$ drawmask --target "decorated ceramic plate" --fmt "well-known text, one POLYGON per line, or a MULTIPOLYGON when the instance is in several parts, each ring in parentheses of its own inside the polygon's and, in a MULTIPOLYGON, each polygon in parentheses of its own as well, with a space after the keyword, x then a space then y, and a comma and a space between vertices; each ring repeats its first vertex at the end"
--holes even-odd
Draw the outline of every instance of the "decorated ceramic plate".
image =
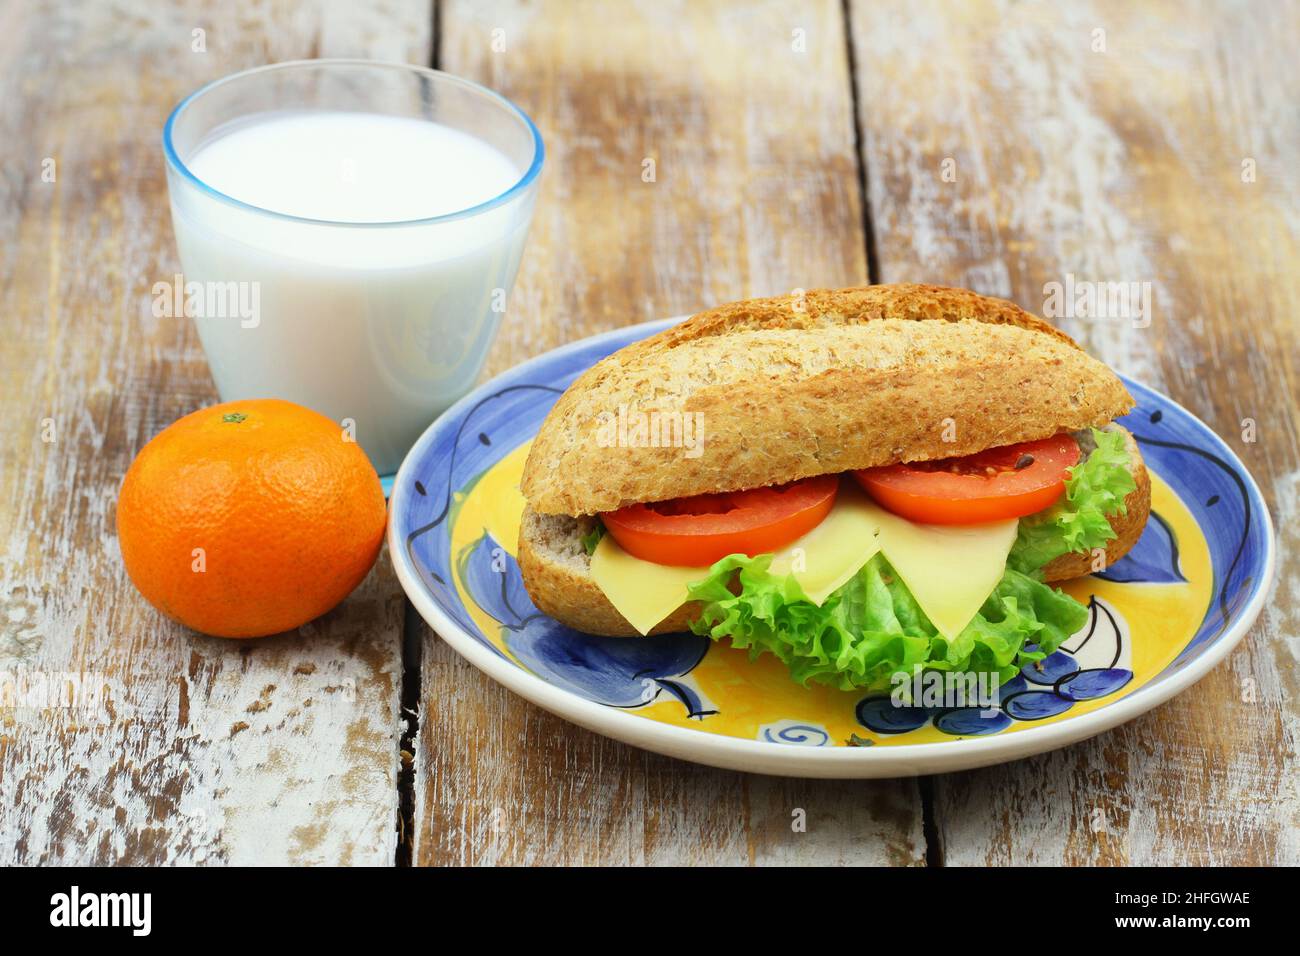
POLYGON ((414 606, 447 643, 492 678, 534 703, 589 729, 664 754, 726 768, 797 776, 878 777, 949 771, 1006 761, 1070 744, 1125 722, 1192 685, 1239 643, 1264 603, 1274 561, 1271 525, 1258 489, 1236 456, 1210 429, 1172 400, 1127 380, 1138 407, 1121 421, 1137 438, 1152 477, 1152 516, 1135 548, 1103 573, 1065 583, 1064 589, 1089 608, 1089 623, 1052 655, 1000 687, 997 707, 894 707, 888 696, 795 684, 782 664, 690 633, 639 638, 606 638, 575 632, 540 613, 527 596, 514 555, 524 501, 517 487, 528 448, 550 407, 573 380, 599 359, 672 323, 668 320, 619 330, 567 345, 515 368, 470 394, 437 420, 409 453, 396 478, 390 503, 389 545, 398 575, 414 606))

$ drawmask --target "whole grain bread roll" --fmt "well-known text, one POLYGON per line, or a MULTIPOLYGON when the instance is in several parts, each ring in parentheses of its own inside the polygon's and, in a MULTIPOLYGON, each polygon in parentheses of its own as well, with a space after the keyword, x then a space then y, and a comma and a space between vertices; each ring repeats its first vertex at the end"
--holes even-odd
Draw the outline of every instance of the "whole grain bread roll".
POLYGON ((765 486, 810 476, 901 462, 947 458, 1107 423, 1130 410, 1134 402, 1114 372, 1082 351, 1068 336, 1009 302, 935 286, 897 285, 808 292, 800 296, 751 300, 714 308, 605 358, 578 378, 551 410, 531 448, 520 487, 532 511, 545 515, 592 515, 634 503, 765 486))

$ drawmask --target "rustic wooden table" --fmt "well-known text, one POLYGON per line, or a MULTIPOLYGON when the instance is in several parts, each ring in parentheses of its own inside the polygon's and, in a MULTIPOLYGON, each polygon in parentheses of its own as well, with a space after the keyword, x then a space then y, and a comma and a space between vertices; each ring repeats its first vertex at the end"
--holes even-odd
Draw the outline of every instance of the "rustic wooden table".
POLYGON ((1297 3, 1130 3, 674 2, 399 0, 85 2, 0 3, 2 365, 0 403, 0 675, 92 674, 108 691, 92 712, 0 706, 0 863, 686 863, 1085 864, 1299 862, 1300 446, 1300 318, 1300 135, 1297 3), (346 605, 297 634, 244 644, 199 637, 164 620, 134 592, 121 566, 112 522, 116 489, 133 454, 167 423, 216 397, 191 323, 151 315, 150 287, 179 270, 168 218, 159 128, 174 102, 205 81, 258 63, 317 56, 363 56, 433 64, 503 91, 537 119, 549 149, 537 217, 516 292, 487 374, 589 333, 738 298, 871 281, 923 281, 972 287, 1041 310, 1045 283, 1066 278, 1152 283, 1153 323, 1061 323, 1113 366, 1169 393, 1226 437, 1260 482, 1279 530, 1282 576, 1259 623, 1229 660, 1187 693, 1122 728, 1054 753, 996 768, 918 780, 813 783, 715 771, 642 752, 580 730, 508 694, 456 656, 411 612, 385 559, 346 605), (807 833, 791 833, 791 808, 807 810, 807 833), (1242 438, 1245 418, 1257 421, 1256 442, 1242 438))

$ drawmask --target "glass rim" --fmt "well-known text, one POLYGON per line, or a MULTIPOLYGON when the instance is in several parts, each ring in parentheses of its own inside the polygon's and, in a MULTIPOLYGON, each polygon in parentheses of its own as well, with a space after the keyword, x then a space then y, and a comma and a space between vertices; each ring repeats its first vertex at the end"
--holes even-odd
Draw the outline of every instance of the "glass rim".
POLYGON ((413 64, 358 58, 322 58, 278 62, 232 73, 205 84, 184 97, 172 110, 163 126, 162 139, 165 160, 179 175, 213 198, 244 210, 286 221, 338 227, 368 229, 426 225, 469 218, 504 204, 525 190, 540 175, 545 153, 543 141, 536 125, 525 111, 503 95, 481 84, 447 72, 413 64), (516 183, 497 196, 467 208, 434 216, 403 220, 373 221, 352 221, 321 219, 288 214, 246 202, 217 189, 196 175, 179 157, 173 144, 173 127, 183 111, 200 97, 230 82, 273 71, 322 67, 355 67, 400 71, 425 76, 435 81, 450 83, 484 96, 523 121, 532 138, 533 148, 532 162, 516 183))

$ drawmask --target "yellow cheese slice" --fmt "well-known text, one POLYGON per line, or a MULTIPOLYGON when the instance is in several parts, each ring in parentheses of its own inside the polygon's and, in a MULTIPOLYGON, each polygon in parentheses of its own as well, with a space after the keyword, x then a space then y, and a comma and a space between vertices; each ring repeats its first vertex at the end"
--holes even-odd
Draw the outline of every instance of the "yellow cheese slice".
POLYGON ((820 607, 828 596, 852 578, 880 549, 876 535, 879 527, 877 514, 880 510, 852 481, 844 481, 831 512, 823 522, 787 547, 775 553, 769 570, 776 575, 792 574, 810 600, 820 607))
MULTIPOLYGON (((850 579, 880 549, 876 537, 878 509, 862 491, 845 481, 830 514, 818 526, 774 555, 770 570, 778 574, 791 573, 811 600, 820 606, 831 593, 850 579)), ((643 635, 687 601, 687 585, 707 577, 707 568, 663 566, 636 558, 624 551, 608 533, 599 542, 590 562, 590 576, 616 609, 643 635)))
POLYGON ((590 576, 621 615, 643 636, 688 600, 687 585, 707 577, 707 568, 666 566, 636 558, 623 550, 608 533, 600 539, 590 561, 590 576))
POLYGON ((879 525, 880 549, 940 634, 949 639, 955 638, 973 618, 1003 576, 1007 557, 1017 535, 1018 520, 968 526, 945 526, 914 523, 869 503, 879 525))

